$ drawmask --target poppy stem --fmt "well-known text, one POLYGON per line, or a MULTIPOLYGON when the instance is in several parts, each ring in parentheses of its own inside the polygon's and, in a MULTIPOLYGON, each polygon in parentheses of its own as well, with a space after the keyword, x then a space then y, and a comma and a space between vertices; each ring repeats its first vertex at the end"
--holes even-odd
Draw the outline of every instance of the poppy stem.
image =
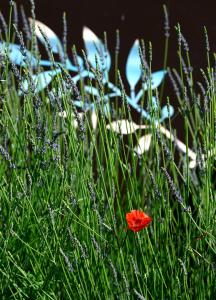
POLYGON ((116 232, 114 230, 114 236, 116 237, 117 245, 118 243, 118 248, 122 248, 120 246, 119 239, 116 232))
POLYGON ((128 228, 126 234, 126 235, 121 245, 121 247, 122 249, 124 245, 127 237, 128 235, 128 228))

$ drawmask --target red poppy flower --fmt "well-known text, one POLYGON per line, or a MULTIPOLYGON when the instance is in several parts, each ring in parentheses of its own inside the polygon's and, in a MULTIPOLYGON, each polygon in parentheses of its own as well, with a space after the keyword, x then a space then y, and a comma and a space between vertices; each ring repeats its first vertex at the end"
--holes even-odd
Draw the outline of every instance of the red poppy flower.
POLYGON ((152 220, 152 218, 147 215, 143 212, 138 210, 132 210, 131 212, 126 214, 126 218, 128 226, 129 229, 135 232, 137 232, 148 226, 152 220))

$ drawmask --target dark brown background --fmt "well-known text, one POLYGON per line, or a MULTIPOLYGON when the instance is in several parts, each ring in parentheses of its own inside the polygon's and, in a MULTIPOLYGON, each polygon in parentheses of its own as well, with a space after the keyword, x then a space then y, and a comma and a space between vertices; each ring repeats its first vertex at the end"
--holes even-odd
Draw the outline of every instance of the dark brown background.
MULTIPOLYGON (((116 0, 61 0, 57 1, 39 0, 35 0, 36 8, 36 18, 46 24, 56 32, 61 39, 63 30, 62 17, 64 10, 67 14, 68 32, 68 39, 69 45, 76 44, 79 50, 84 47, 82 39, 82 29, 84 25, 90 27, 99 37, 103 38, 103 32, 106 31, 108 36, 108 45, 111 53, 114 53, 115 45, 115 33, 116 29, 120 29, 121 44, 120 51, 120 69, 124 70, 125 63, 131 46, 136 38, 142 38, 146 41, 152 41, 153 47, 153 71, 161 69, 163 65, 164 49, 164 31, 163 4, 166 4, 170 17, 171 33, 168 64, 171 67, 178 67, 177 50, 177 36, 174 27, 178 22, 181 24, 182 31, 189 44, 192 64, 194 68, 194 74, 195 78, 199 78, 199 69, 206 65, 205 46, 203 30, 205 24, 207 27, 212 51, 216 51, 216 1, 210 0, 203 1, 187 0, 134 0, 130 1, 116 0)), ((172 90, 167 80, 165 93, 171 97, 171 103, 177 106, 172 90)), ((30 16, 30 1, 26 0, 17 0, 18 8, 21 2, 24 6, 28 15, 30 16)), ((0 9, 7 17, 8 9, 8 0, 1 0, 0 9)), ((176 117, 176 127, 182 128, 180 118, 176 117)))
MULTIPOLYGON (((109 47, 112 53, 115 42, 115 33, 116 29, 120 29, 121 39, 121 61, 125 62, 129 50, 135 38, 144 38, 145 42, 151 40, 153 44, 153 54, 154 56, 153 65, 156 70, 163 65, 163 47, 164 43, 163 26, 163 4, 166 4, 170 15, 170 21, 172 29, 169 58, 169 64, 173 66, 177 63, 176 57, 177 41, 174 25, 180 23, 183 32, 190 46, 193 65, 198 67, 205 65, 205 48, 203 30, 203 26, 206 25, 211 43, 212 50, 216 51, 216 1, 210 0, 203 1, 187 0, 133 0, 129 1, 117 0, 57 0, 35 0, 36 8, 36 15, 37 19, 45 23, 57 33, 61 38, 62 34, 62 17, 64 10, 67 14, 68 32, 68 42, 83 47, 82 40, 82 28, 84 24, 92 29, 98 36, 102 37, 105 30, 108 35, 109 47)), ((30 0, 16 0, 17 5, 23 4, 28 15, 30 15, 30 0)), ((1 11, 6 15, 8 11, 8 6, 9 0, 1 0, 0 7, 1 11)))

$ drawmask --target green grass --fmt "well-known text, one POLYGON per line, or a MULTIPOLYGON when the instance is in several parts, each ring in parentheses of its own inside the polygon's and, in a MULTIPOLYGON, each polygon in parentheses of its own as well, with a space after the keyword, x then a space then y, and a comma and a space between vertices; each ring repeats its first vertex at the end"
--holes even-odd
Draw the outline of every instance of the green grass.
MULTIPOLYGON (((100 110, 96 111, 99 123, 96 129, 92 129, 90 112, 86 113, 83 123, 78 119, 78 129, 73 126, 75 108, 71 103, 71 87, 53 105, 46 89, 38 95, 31 91, 23 97, 18 96, 17 80, 7 58, 4 67, 1 67, 2 79, 7 80, 1 82, 0 141, 1 148, 0 169, 0 299, 15 299, 195 299, 200 300, 215 299, 216 290, 215 286, 216 260, 215 226, 216 226, 215 163, 214 155, 206 155, 203 167, 199 156, 196 168, 189 169, 189 159, 176 149, 173 143, 162 135, 158 136, 155 125, 146 130, 153 135, 150 150, 139 157, 133 151, 138 139, 147 132, 140 130, 127 136, 127 141, 121 135, 105 127, 115 119, 105 117, 100 110), (127 230, 125 215, 132 209, 141 209, 153 218, 151 225, 137 233, 127 230), (59 102, 68 116, 64 118, 59 116, 60 109, 59 102), (164 167, 170 176, 169 181, 165 174, 164 167), (182 204, 179 200, 179 193, 183 200, 182 204)), ((210 87, 206 90, 208 110, 203 109, 203 99, 201 94, 200 107, 198 100, 199 94, 193 84, 187 91, 191 100, 195 99, 193 105, 187 106, 185 87, 187 86, 186 75, 180 62, 179 72, 182 80, 179 99, 179 110, 183 115, 186 147, 188 153, 188 140, 193 138, 193 150, 198 154, 200 146, 204 154, 215 147, 215 118, 216 114, 215 99, 216 95, 212 69, 210 62, 205 71, 210 87)), ((49 88, 61 89, 66 76, 62 73, 56 76, 49 88)), ((131 117, 123 100, 120 110, 116 114, 118 120, 131 117)), ((171 119, 163 125, 171 132, 173 127, 171 119)), ((83 99, 86 95, 82 83, 78 86, 83 99)), ((29 68, 20 68, 22 76, 31 72, 29 68)), ((189 55, 186 51, 187 64, 189 64, 189 55)), ((179 50, 179 56, 186 54, 179 50)), ((103 88, 100 92, 103 100, 103 88)))

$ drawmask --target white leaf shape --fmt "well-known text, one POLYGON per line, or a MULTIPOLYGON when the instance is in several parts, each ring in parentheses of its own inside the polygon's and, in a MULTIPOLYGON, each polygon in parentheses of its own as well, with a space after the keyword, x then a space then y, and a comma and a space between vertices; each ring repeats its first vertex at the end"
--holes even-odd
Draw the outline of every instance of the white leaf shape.
POLYGON ((145 125, 138 125, 133 122, 129 122, 128 120, 123 120, 125 119, 121 120, 115 121, 110 124, 109 123, 106 127, 107 129, 111 129, 116 132, 125 135, 135 132, 136 130, 140 128, 141 129, 145 129, 149 127, 145 125))
MULTIPOLYGON (((46 45, 46 42, 44 38, 39 29, 40 28, 47 38, 49 42, 53 53, 59 54, 62 55, 64 51, 61 43, 58 37, 48 26, 41 22, 37 20, 35 20, 35 33, 38 39, 45 45, 46 45)), ((32 26, 34 21, 32 20, 34 19, 29 18, 30 25, 32 26)))
MULTIPOLYGON (((74 127, 74 128, 78 128, 79 125, 77 119, 76 119, 74 114, 72 114, 73 119, 73 123, 72 123, 74 127)), ((79 114, 78 112, 78 117, 81 121, 82 119, 83 121, 84 113, 81 112, 79 114)))
MULTIPOLYGON (((162 71, 158 71, 151 74, 151 89, 153 90, 157 88, 162 82, 167 72, 164 70, 160 70, 162 71)), ((143 88, 144 90, 148 90, 150 87, 150 83, 144 83, 143 88)))
POLYGON ((96 114, 95 110, 92 110, 91 115, 91 119, 93 130, 96 130, 98 122, 97 114, 96 114))
MULTIPOLYGON (((71 116, 73 121, 72 124, 74 128, 78 128, 78 124, 77 120, 74 115, 73 113, 69 114, 65 111, 62 111, 58 113, 58 116, 64 119, 69 117, 71 116)), ((81 119, 83 119, 84 113, 80 112, 82 113, 78 113, 78 117, 81 119)))
POLYGON ((58 113, 59 117, 63 118, 67 118, 67 116, 68 116, 66 111, 62 111, 58 113))
POLYGON ((97 57, 98 65, 100 69, 104 69, 105 68, 108 72, 111 66, 111 57, 108 51, 105 50, 105 46, 104 45, 100 40, 89 28, 85 27, 83 29, 83 37, 87 54, 88 61, 90 62, 94 69, 95 67, 96 69, 96 62, 95 57, 97 57), (101 62, 103 61, 104 61, 105 65, 101 62), (102 61, 101 60, 102 57, 102 61))
POLYGON ((140 41, 136 40, 133 45, 128 56, 126 66, 126 76, 132 90, 134 90, 136 85, 138 82, 140 78, 142 73, 141 68, 141 63, 139 53, 139 42, 140 41))
MULTIPOLYGON (((31 76, 32 80, 36 87, 35 92, 37 93, 44 89, 45 87, 49 85, 49 84, 52 80, 54 76, 55 76, 59 73, 61 73, 61 69, 57 69, 55 70, 42 72, 36 75, 33 75, 31 76)), ((29 90, 29 82, 30 81, 26 80, 22 83, 22 90, 26 92, 29 90)), ((18 93, 21 95, 22 93, 23 92, 18 93)))
POLYGON ((191 160, 189 163, 189 167, 190 169, 194 169, 195 168, 197 164, 196 160, 191 160))
POLYGON ((196 153, 189 148, 187 149, 186 145, 178 139, 169 131, 164 127, 160 125, 159 124, 159 129, 162 134, 163 134, 169 139, 174 142, 177 148, 185 154, 188 153, 188 157, 192 158, 190 159, 195 161, 197 156, 196 153))
POLYGON ((134 153, 135 151, 138 155, 142 155, 143 153, 148 151, 150 147, 151 144, 152 134, 148 134, 144 136, 139 139, 138 144, 134 149, 134 153))

